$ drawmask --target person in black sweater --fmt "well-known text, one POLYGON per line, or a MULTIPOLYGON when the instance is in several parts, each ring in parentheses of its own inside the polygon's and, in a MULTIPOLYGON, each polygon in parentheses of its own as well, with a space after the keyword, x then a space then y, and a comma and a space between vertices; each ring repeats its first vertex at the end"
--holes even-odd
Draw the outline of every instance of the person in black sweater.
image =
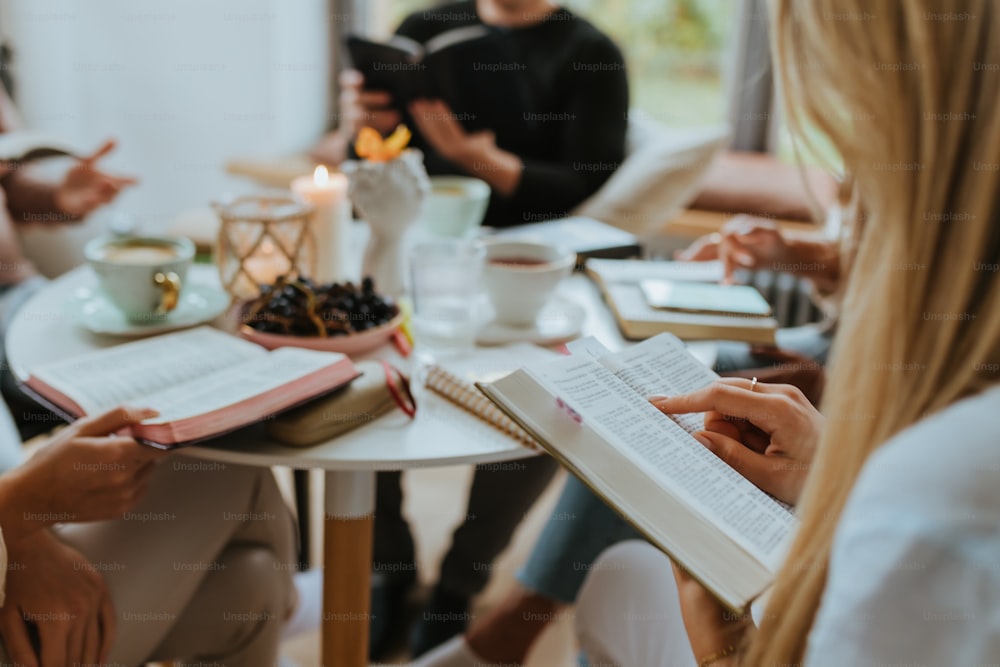
MULTIPOLYGON (((348 71, 341 76, 341 128, 318 144, 313 156, 336 164, 347 156, 349 147, 361 126, 372 126, 385 136, 402 122, 414 131, 413 145, 423 151, 428 173, 472 175, 490 184, 492 193, 484 225, 501 227, 562 217, 599 189, 624 159, 629 95, 624 60, 617 46, 589 22, 549 0, 467 0, 412 14, 402 22, 396 33, 423 43, 442 32, 465 26, 487 25, 503 45, 506 61, 495 62, 495 53, 484 54, 475 89, 459 113, 440 100, 417 100, 403 109, 384 91, 366 90, 360 72, 348 71), (513 80, 519 94, 499 98, 495 93, 513 80)), ((466 629, 471 599, 487 585, 494 558, 506 547, 514 530, 551 479, 558 465, 546 456, 477 469, 470 493, 466 520, 456 530, 437 583, 410 641, 411 654, 419 655, 466 629)), ((413 538, 402 514, 401 473, 379 473, 375 525, 371 647, 374 658, 382 654, 401 629, 404 601, 416 579, 413 538)))
POLYGON ((422 149, 429 174, 468 174, 488 182, 493 192, 484 225, 502 227, 563 216, 600 188, 624 158, 629 95, 624 60, 617 46, 588 21, 546 0, 468 0, 409 15, 395 32, 422 43, 451 29, 483 23, 501 33, 509 63, 484 62, 478 71, 483 89, 503 86, 513 75, 520 84, 519 95, 498 99, 478 94, 457 114, 439 100, 418 100, 406 108, 399 108, 387 92, 365 90, 359 72, 347 71, 341 78, 341 128, 318 145, 313 155, 333 164, 341 161, 358 129, 365 124, 387 134, 403 121, 414 130, 413 146, 422 149))

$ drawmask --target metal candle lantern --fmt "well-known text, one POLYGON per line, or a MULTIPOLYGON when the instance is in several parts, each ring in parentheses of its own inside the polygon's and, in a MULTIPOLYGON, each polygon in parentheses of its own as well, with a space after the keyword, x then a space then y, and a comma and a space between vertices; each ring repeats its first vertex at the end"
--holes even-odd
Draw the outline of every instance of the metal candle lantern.
POLYGON ((301 201, 287 197, 270 197, 248 196, 241 197, 226 205, 214 206, 221 220, 218 242, 217 262, 223 287, 236 299, 248 299, 259 295, 261 285, 274 284, 280 276, 312 275, 316 267, 315 241, 310 224, 312 207, 301 201))

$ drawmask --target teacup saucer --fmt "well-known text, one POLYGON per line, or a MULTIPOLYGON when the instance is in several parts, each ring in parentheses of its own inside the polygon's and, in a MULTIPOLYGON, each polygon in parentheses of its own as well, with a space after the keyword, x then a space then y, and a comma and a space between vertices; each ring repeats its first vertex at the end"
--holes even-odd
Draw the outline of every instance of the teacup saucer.
POLYGON ((226 310, 229 304, 229 295, 217 286, 189 282, 175 310, 163 320, 143 323, 130 321, 107 298, 97 287, 79 287, 67 301, 67 308, 79 325, 94 333, 126 337, 139 337, 157 334, 189 327, 212 320, 226 310))
POLYGON ((486 324, 477 334, 476 342, 481 345, 500 345, 518 342, 527 342, 545 345, 556 345, 576 338, 581 334, 587 311, 583 307, 571 299, 557 295, 541 310, 534 326, 524 327, 516 327, 493 321, 486 324))

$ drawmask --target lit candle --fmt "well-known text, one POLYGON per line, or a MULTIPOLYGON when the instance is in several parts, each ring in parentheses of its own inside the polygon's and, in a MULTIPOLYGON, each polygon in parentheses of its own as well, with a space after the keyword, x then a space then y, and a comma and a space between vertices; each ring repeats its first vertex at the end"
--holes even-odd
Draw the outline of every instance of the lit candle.
POLYGON ((279 276, 286 272, 281 260, 285 258, 278 255, 271 239, 265 237, 258 248, 251 257, 245 259, 243 265, 244 269, 250 277, 254 285, 273 285, 279 276))
POLYGON ((315 208, 311 222, 316 244, 317 267, 315 275, 309 276, 318 282, 325 283, 347 280, 347 247, 349 240, 351 208, 348 196, 348 182, 345 175, 338 173, 330 174, 325 166, 320 165, 316 168, 312 177, 304 176, 295 179, 290 187, 294 193, 315 208))

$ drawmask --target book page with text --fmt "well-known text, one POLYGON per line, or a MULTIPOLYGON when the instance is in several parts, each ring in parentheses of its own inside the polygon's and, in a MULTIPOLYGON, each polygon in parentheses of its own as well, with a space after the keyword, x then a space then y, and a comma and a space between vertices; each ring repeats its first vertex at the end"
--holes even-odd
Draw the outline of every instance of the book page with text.
POLYGON ((795 523, 793 515, 700 444, 669 418, 646 401, 608 369, 591 359, 570 357, 526 371, 579 414, 587 424, 662 485, 675 491, 679 498, 713 523, 719 526, 743 548, 765 565, 772 566, 783 556, 785 543, 795 523))
POLYGON ((262 347, 208 327, 199 328, 124 344, 45 365, 31 371, 32 375, 71 398, 89 415, 124 404, 146 408, 143 398, 162 389, 182 384, 268 354, 262 347))
MULTIPOLYGON (((673 396, 687 394, 712 384, 720 377, 692 356, 680 340, 669 334, 661 334, 620 352, 603 357, 599 362, 608 368, 645 399, 654 394, 673 396)), ((690 434, 704 429, 704 413, 699 413, 671 415, 673 420, 690 434)))
MULTIPOLYGON (((143 422, 144 425, 174 422, 204 414, 245 401, 282 386, 337 362, 340 355, 297 348, 281 348, 261 357, 234 366, 211 375, 196 383, 168 388, 146 397, 147 404, 160 412, 160 417, 143 422)), ((257 417, 263 418, 268 415, 250 416, 248 422, 257 417)), ((286 391, 293 392, 294 388, 289 387, 286 391)))
MULTIPOLYGON (((683 342, 671 334, 663 333, 614 354, 594 338, 579 339, 567 345, 571 353, 589 356, 618 376, 644 400, 655 394, 674 396, 690 393, 713 383, 720 377, 688 352, 683 342)), ((704 429, 704 413, 682 414, 669 416, 690 434, 704 429)))
MULTIPOLYGON (((161 416, 143 422, 143 424, 162 424, 198 416, 245 401, 287 384, 337 362, 343 355, 291 347, 283 347, 264 356, 215 373, 194 384, 168 388, 146 397, 149 407, 159 410, 161 416)), ((267 415, 252 415, 247 421, 267 415)), ((293 392, 293 388, 289 387, 286 391, 293 392)))

